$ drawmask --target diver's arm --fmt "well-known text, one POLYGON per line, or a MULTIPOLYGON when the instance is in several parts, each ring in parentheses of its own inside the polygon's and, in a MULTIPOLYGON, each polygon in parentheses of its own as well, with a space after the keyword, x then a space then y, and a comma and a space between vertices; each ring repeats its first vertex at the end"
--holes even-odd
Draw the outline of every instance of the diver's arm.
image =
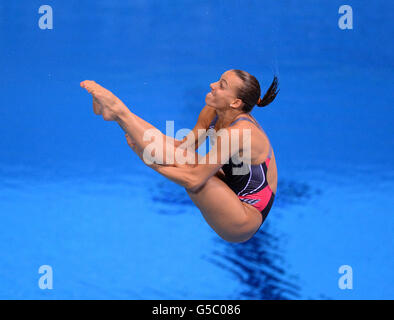
MULTIPOLYGON (((209 177, 202 180, 201 171, 201 167, 206 166, 202 164, 192 166, 188 165, 183 165, 171 166, 161 165, 149 162, 145 160, 143 155, 144 151, 134 142, 127 133, 126 136, 127 142, 131 148, 139 157, 145 164, 170 180, 192 191, 198 188, 202 185, 204 181, 207 181, 209 177), (200 169, 196 168, 200 166, 200 169)), ((209 175, 213 175, 220 170, 221 164, 214 165, 217 169, 212 168, 212 165, 207 165, 211 166, 209 171, 213 172, 209 175)), ((203 171, 208 172, 208 169, 203 171)))
MULTIPOLYGON (((230 150, 231 143, 230 130, 226 129, 221 129, 223 133, 216 138, 216 147, 211 150, 208 154, 201 158, 199 163, 193 166, 174 164, 177 166, 167 166, 146 162, 143 155, 144 151, 141 149, 137 149, 136 145, 127 136, 129 145, 134 150, 144 163, 156 171, 170 180, 180 185, 193 192, 197 191, 207 182, 209 178, 216 174, 220 178, 224 179, 224 173, 221 169, 224 163, 226 163, 231 156, 241 150, 230 150)), ((242 134, 241 132, 240 140, 242 141, 242 134)))
POLYGON ((125 134, 127 142, 131 148, 147 166, 148 166, 161 174, 172 181, 188 189, 195 185, 196 181, 195 182, 196 178, 194 174, 190 169, 190 167, 185 166, 179 167, 160 165, 154 163, 146 162, 143 155, 144 151, 140 148, 138 146, 131 138, 128 134, 125 134))
MULTIPOLYGON (((215 142, 215 147, 211 149, 211 151, 203 157, 201 157, 199 163, 194 166, 184 166, 168 167, 160 166, 154 169, 171 180, 185 187, 190 191, 195 192, 199 190, 208 180, 210 178, 215 175, 221 179, 224 179, 225 175, 221 168, 234 154, 239 153, 243 150, 241 145, 236 151, 235 148, 231 148, 232 143, 231 138, 232 140, 230 129, 225 128, 220 130, 215 142)), ((241 129, 239 132, 239 136, 235 138, 240 140, 241 144, 243 140, 243 133, 241 129)))
POLYGON ((211 122, 216 115, 216 111, 211 106, 205 105, 201 111, 198 118, 197 122, 193 129, 181 140, 174 139, 174 143, 175 147, 183 146, 181 147, 187 148, 194 145, 194 150, 197 150, 200 145, 205 141, 206 136, 206 132, 208 129, 211 122))

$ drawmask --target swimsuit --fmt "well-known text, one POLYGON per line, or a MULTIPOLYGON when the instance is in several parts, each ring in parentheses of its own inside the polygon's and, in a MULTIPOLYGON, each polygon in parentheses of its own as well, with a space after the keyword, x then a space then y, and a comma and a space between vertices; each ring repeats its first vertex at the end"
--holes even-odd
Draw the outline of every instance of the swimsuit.
MULTIPOLYGON (((256 165, 248 165, 249 169, 249 173, 242 175, 233 175, 233 167, 239 168, 243 166, 243 163, 237 164, 233 164, 231 157, 228 162, 222 166, 222 168, 225 174, 225 178, 224 182, 232 189, 241 201, 251 205, 260 211, 263 217, 263 223, 271 208, 275 195, 271 189, 267 181, 267 174, 268 168, 272 155, 272 148, 270 144, 268 157, 263 163, 256 165)), ((230 127, 239 121, 244 120, 254 123, 258 128, 264 132, 259 124, 246 117, 240 117, 230 124, 230 127)), ((208 127, 213 130, 219 116, 216 116, 208 127)))

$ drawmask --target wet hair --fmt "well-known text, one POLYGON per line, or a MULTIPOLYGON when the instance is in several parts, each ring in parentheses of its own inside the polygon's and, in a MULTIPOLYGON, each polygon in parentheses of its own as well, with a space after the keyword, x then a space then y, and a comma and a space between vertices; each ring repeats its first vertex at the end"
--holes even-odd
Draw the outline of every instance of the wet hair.
POLYGON ((244 85, 240 88, 238 88, 238 98, 242 100, 244 104, 242 111, 247 113, 251 111, 255 105, 260 107, 264 107, 271 103, 275 98, 280 90, 277 90, 278 84, 278 79, 276 74, 269 88, 262 99, 260 98, 261 92, 260 86, 258 80, 252 75, 245 71, 234 69, 232 71, 243 81, 244 85))

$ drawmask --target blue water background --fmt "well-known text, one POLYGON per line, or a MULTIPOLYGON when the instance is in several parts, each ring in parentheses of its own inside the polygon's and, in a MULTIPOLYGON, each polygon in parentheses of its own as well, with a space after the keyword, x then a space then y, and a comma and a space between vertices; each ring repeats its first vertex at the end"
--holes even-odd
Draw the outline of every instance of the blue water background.
POLYGON ((0 0, 0 298, 5 299, 394 299, 393 214, 394 170, 393 53, 393 3, 386 1, 352 1, 354 30, 340 30, 338 9, 344 2, 335 0, 273 1, 205 1, 177 0, 47 1, 53 8, 54 30, 41 30, 38 26, 40 1, 6 1, 0 0), (265 90, 269 85, 275 72, 279 76, 280 92, 274 103, 267 108, 254 110, 253 114, 265 130, 274 148, 279 176, 276 200, 267 220, 254 238, 244 244, 230 244, 220 239, 206 223, 183 189, 145 166, 129 148, 120 127, 93 114, 90 96, 79 87, 79 82, 86 79, 96 80, 117 94, 132 111, 165 132, 166 121, 175 121, 175 130, 193 127, 211 82, 216 81, 224 71, 232 68, 243 69, 256 76, 265 90), (38 285, 40 265, 51 265, 53 272, 53 290, 41 290, 38 285), (340 290, 338 268, 347 264, 353 269, 353 290, 340 290))

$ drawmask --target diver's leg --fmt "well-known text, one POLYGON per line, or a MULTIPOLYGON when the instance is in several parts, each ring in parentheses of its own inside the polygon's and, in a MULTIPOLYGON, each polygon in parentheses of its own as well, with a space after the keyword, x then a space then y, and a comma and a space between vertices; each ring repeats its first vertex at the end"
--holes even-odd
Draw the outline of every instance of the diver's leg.
MULTIPOLYGON (((93 109, 96 114, 103 114, 104 119, 109 120, 115 120, 137 145, 138 149, 144 149, 149 145, 154 150, 154 154, 153 158, 158 162, 162 164, 174 164, 175 146, 175 139, 165 135, 159 130, 149 123, 131 112, 124 103, 111 92, 93 81, 83 81, 80 85, 93 95, 93 109), (145 140, 144 135, 148 130, 150 130, 150 140, 145 140), (169 154, 168 159, 167 158, 167 153, 169 154)), ((188 154, 185 149, 182 154, 186 155, 188 154)), ((189 159, 192 162, 197 160, 195 159, 189 159)))
MULTIPOLYGON (((186 189, 186 190, 194 204, 199 208, 206 221, 216 232, 222 238, 227 241, 234 242, 243 242, 251 238, 259 228, 262 222, 262 214, 255 208, 248 204, 241 202, 232 190, 220 179, 224 179, 224 173, 220 169, 217 174, 209 179, 196 193, 186 189)), ((131 138, 126 133, 126 138, 129 145, 137 154, 142 153, 131 138)), ((151 166, 155 170, 156 166, 151 166)))
POLYGON ((193 192, 186 190, 192 201, 200 210, 206 221, 215 231, 223 239, 230 242, 243 242, 248 240, 254 235, 261 225, 262 221, 262 215, 257 209, 250 205, 240 201, 234 192, 221 180, 218 177, 214 176, 208 180, 198 192, 193 192))

